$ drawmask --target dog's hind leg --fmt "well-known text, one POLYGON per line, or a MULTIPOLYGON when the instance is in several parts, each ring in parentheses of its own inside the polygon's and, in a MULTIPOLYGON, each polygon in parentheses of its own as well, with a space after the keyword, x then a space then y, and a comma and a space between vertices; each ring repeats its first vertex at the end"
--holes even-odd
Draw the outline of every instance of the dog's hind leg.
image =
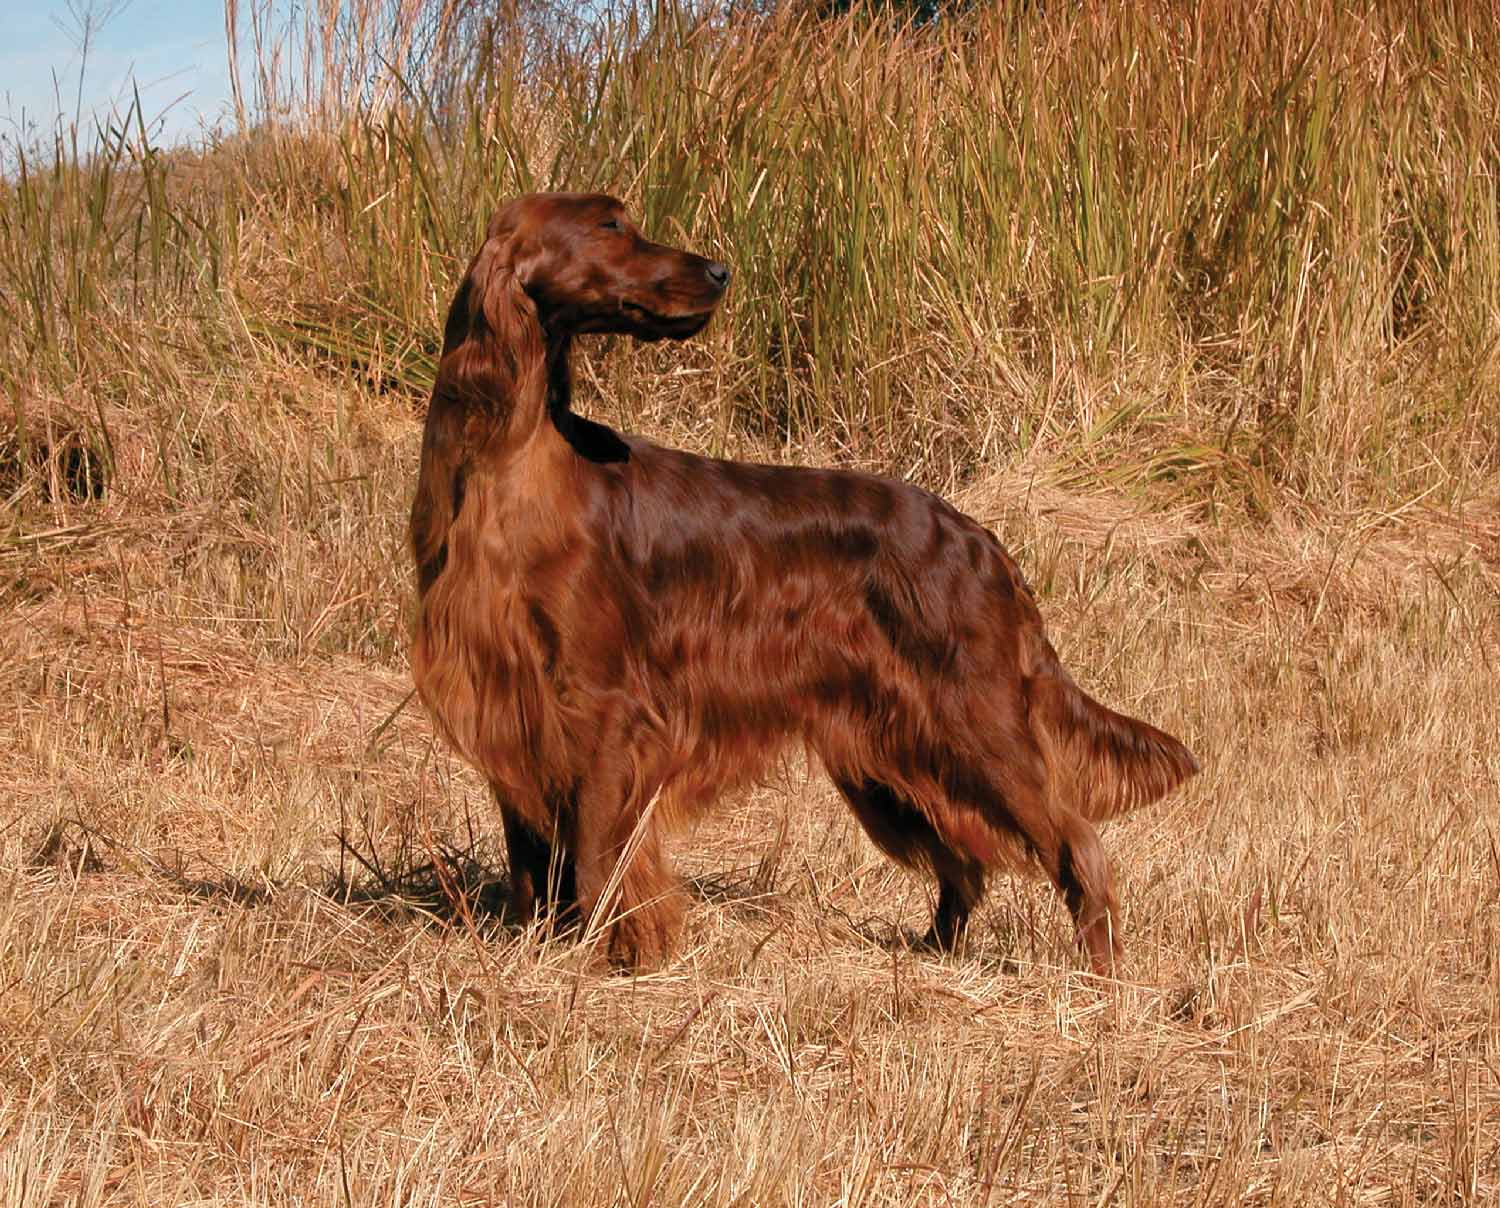
MULTIPOLYGON (((956 811, 966 807, 977 809, 996 838, 1019 845, 1049 877, 1066 904, 1075 923, 1077 938, 1089 955, 1095 972, 1108 977, 1121 951, 1121 931, 1110 866, 1093 826, 1081 814, 1056 799, 1049 786, 1049 771, 1039 745, 1026 733, 1007 735, 1002 752, 965 775, 963 762, 950 760, 944 786, 950 798, 956 823, 964 816, 956 811)), ((1002 855, 997 847, 984 861, 991 865, 1002 855)))
MULTIPOLYGON (((1076 811, 1054 800, 1042 781, 1014 774, 1007 777, 1005 787, 993 786, 995 820, 1017 837, 1053 883, 1070 912, 1076 928, 1076 937, 1088 954, 1096 974, 1110 976, 1122 951, 1119 917, 1110 866, 1094 827, 1076 811)), ((1014 773, 1023 754, 1014 751, 1008 765, 1014 773)))
POLYGON ((933 921, 923 943, 945 952, 957 949, 970 914, 984 894, 984 866, 950 847, 924 814, 889 787, 874 780, 857 781, 839 778, 834 781, 872 841, 886 854, 904 866, 929 869, 939 880, 939 897, 933 921))
POLYGON ((1059 836, 1055 851, 1047 851, 1044 864, 1067 905, 1076 925, 1078 939, 1088 952, 1095 972, 1102 976, 1110 976, 1123 951, 1121 926, 1110 866, 1094 827, 1077 813, 1066 809, 1058 819, 1059 836))

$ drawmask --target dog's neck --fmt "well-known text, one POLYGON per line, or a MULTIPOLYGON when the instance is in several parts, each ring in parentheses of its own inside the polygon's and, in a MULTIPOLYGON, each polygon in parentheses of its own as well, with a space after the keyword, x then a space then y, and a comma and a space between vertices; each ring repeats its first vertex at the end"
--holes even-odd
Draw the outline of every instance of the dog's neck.
POLYGON ((555 423, 570 411, 572 399, 572 376, 571 367, 572 335, 568 333, 555 333, 549 332, 547 336, 547 401, 548 411, 555 423))
POLYGON ((549 417, 555 429, 580 457, 597 464, 607 464, 629 461, 629 446, 609 427, 578 415, 572 411, 571 334, 549 334, 547 344, 547 404, 549 417))

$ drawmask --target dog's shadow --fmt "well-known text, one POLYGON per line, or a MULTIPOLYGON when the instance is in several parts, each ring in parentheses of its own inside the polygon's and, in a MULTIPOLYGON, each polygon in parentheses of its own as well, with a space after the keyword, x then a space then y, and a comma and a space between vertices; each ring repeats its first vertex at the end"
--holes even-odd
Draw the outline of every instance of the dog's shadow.
MULTIPOLYGON (((503 860, 480 841, 467 846, 440 842, 427 851, 403 841, 392 854, 382 856, 372 844, 357 844, 344 833, 339 833, 339 863, 311 887, 325 897, 346 906, 371 909, 397 920, 423 918, 440 923, 519 932, 526 925, 510 911, 510 879, 503 860)), ((186 896, 208 902, 247 907, 266 906, 288 889, 307 888, 307 882, 263 876, 250 881, 195 857, 191 862, 180 852, 149 853, 78 819, 58 818, 34 838, 25 865, 33 869, 50 868, 74 878, 105 873, 118 866, 144 874, 186 896)))
POLYGON ((394 855, 383 857, 371 847, 361 850, 342 832, 339 836, 340 866, 329 873, 322 893, 343 905, 373 909, 394 919, 424 918, 445 925, 472 926, 482 931, 516 933, 528 925, 512 911, 510 873, 499 853, 480 841, 463 846, 441 841, 423 852, 402 843, 394 855))
MULTIPOLYGON (((521 934, 534 923, 517 917, 511 907, 511 875, 500 852, 480 839, 465 846, 441 841, 422 848, 403 841, 392 854, 382 856, 371 843, 359 844, 339 833, 339 866, 327 872, 317 892, 344 906, 373 911, 396 923, 422 921, 476 930, 493 936, 521 934)), ((125 864, 148 870, 159 880, 196 899, 245 907, 266 906, 291 886, 265 877, 255 884, 227 872, 206 876, 188 873, 186 862, 147 855, 75 819, 56 821, 38 837, 27 863, 32 867, 50 866, 77 877, 107 871, 106 853, 114 851, 125 864)), ((1022 937, 992 922, 987 937, 972 936, 957 954, 937 950, 925 935, 881 913, 858 917, 826 900, 812 907, 864 944, 897 956, 976 962, 987 971, 1015 974, 1021 968, 1015 954, 1022 937)), ((696 871, 683 877, 680 885, 691 898, 765 930, 764 942, 796 921, 790 902, 761 863, 746 866, 696 871)), ((576 912, 555 906, 550 925, 554 935, 565 937, 579 931, 576 912)))
MULTIPOLYGON (((991 920, 982 934, 971 934, 958 952, 945 951, 932 942, 928 933, 906 926, 889 915, 873 913, 857 917, 836 904, 824 901, 811 907, 865 945, 897 957, 910 956, 928 960, 973 963, 986 972, 1014 974, 1021 970, 1016 954, 1020 937, 1002 920, 991 920)), ((696 900, 717 907, 748 922, 758 922, 767 927, 766 938, 791 925, 792 920, 784 893, 769 881, 763 863, 723 870, 699 871, 682 879, 686 891, 696 900)))
POLYGON ((44 828, 36 838, 24 866, 33 869, 50 868, 75 879, 109 872, 111 864, 150 874, 186 896, 210 902, 227 903, 240 906, 260 906, 270 901, 280 887, 266 878, 256 884, 217 868, 209 877, 188 872, 188 861, 179 850, 167 857, 146 853, 77 818, 56 818, 44 828))

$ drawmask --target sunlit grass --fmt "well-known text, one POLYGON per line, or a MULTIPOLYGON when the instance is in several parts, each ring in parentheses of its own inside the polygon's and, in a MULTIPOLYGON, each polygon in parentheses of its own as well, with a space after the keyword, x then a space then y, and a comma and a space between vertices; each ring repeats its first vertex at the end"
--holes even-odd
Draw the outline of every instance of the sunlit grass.
MULTIPOLYGON (((473 50, 417 42, 410 29, 442 26, 444 8, 373 33, 364 59, 310 83, 317 120, 256 127, 200 158, 157 153, 128 121, 85 151, 64 140, 8 184, 0 241, 8 368, 14 391, 39 374, 53 384, 104 357, 115 310, 191 312, 205 346, 246 334, 222 303, 234 298, 260 337, 340 366, 386 375, 422 393, 440 311, 490 209, 518 190, 597 187, 626 194, 653 232, 724 255, 738 269, 733 301, 713 342, 715 431, 762 440, 832 439, 853 460, 947 477, 980 468, 974 433, 988 430, 984 453, 1067 446, 1100 427, 1110 384, 1141 371, 1151 439, 1246 449, 1284 491, 1349 502, 1410 494, 1431 484, 1491 466, 1500 283, 1500 178, 1491 100, 1500 66, 1472 11, 1321 9, 1315 19, 1270 3, 1198 7, 985 6, 934 27, 903 31, 859 16, 821 24, 791 8, 755 21, 694 18, 667 5, 646 20, 605 28, 580 61, 489 29, 473 50), (402 89, 349 92, 379 57, 380 35, 404 41, 402 89)), ((648 407, 656 353, 638 354, 620 382, 623 415, 648 407)), ((283 84, 271 112, 298 101, 283 84)))
POLYGON ((1480 1204, 1496 1197, 1500 1152, 1495 659, 1500 579, 1498 57, 1477 9, 1014 4, 903 32, 861 15, 822 24, 793 12, 734 23, 663 8, 588 45, 443 4, 318 9, 316 72, 275 74, 273 27, 241 71, 246 112, 279 115, 196 152, 149 147, 137 118, 31 151, 0 189, 0 1198, 6 1204, 1480 1204), (823 781, 796 766, 676 843, 692 902, 679 958, 641 980, 602 976, 576 944, 508 926, 491 909, 504 866, 485 788, 441 748, 409 691, 406 517, 443 308, 493 206, 519 189, 616 189, 660 238, 724 255, 738 274, 722 314, 695 342, 665 348, 596 341, 580 351, 579 408, 698 452, 866 466, 940 488, 1004 538, 1035 588, 1064 659, 1099 697, 1183 735, 1206 765, 1185 792, 1104 834, 1121 878, 1128 941, 1123 983, 1103 988, 1085 974, 1050 889, 997 877, 966 955, 938 961, 905 945, 929 915, 928 889, 874 852, 823 781))

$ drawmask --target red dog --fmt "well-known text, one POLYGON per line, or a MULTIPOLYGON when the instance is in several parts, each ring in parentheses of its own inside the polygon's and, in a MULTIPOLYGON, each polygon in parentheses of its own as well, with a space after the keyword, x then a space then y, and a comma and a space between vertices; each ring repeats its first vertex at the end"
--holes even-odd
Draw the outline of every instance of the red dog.
POLYGON ((612 197, 567 194, 524 196, 497 213, 453 300, 426 424, 410 529, 422 602, 411 659, 417 688, 445 736, 490 782, 505 824, 515 912, 527 919, 550 897, 575 902, 585 918, 605 910, 611 956, 628 964, 656 962, 669 950, 682 908, 661 854, 663 826, 757 776, 790 740, 813 749, 875 843, 898 862, 931 870, 940 890, 929 942, 951 949, 983 892, 987 869, 1010 862, 1035 862, 1060 890, 1097 971, 1108 973, 1121 945, 1110 869, 1092 823, 1161 797, 1198 769, 1191 752, 1163 732, 1100 706, 1074 684, 1049 643, 1033 597, 1012 559, 990 533, 928 492, 869 474, 715 461, 618 434, 571 411, 570 350, 574 335, 595 331, 684 340, 707 324, 731 277, 725 265, 646 241, 612 197))

